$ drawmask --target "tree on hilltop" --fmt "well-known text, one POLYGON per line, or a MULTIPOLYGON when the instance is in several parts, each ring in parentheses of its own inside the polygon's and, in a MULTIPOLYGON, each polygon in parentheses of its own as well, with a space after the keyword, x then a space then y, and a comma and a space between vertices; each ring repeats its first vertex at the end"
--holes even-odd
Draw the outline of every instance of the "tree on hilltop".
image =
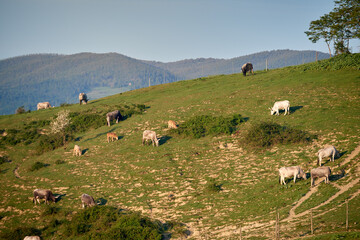
POLYGON ((360 0, 335 0, 335 8, 329 13, 322 16, 317 20, 311 21, 309 31, 305 31, 305 33, 314 44, 320 39, 324 39, 328 47, 330 55, 331 57, 331 50, 330 46, 333 41, 335 52, 335 54, 347 53, 350 52, 349 45, 350 39, 360 39, 360 0))

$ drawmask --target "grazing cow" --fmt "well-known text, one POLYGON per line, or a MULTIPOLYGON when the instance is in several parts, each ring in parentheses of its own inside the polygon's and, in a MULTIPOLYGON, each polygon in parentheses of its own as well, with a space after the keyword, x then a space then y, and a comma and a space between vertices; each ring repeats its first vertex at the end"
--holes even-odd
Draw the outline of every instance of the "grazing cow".
POLYGON ((88 100, 87 97, 88 96, 84 93, 80 93, 79 95, 79 99, 80 105, 81 105, 83 101, 86 105, 88 100))
POLYGON ((114 133, 110 132, 112 133, 107 133, 107 141, 109 144, 110 140, 111 138, 111 141, 115 141, 118 140, 118 136, 114 133))
POLYGON ((114 119, 116 119, 116 123, 118 123, 118 122, 121 118, 122 117, 120 113, 120 111, 116 110, 115 111, 107 113, 106 116, 107 123, 110 128, 110 121, 114 119))
POLYGON ((314 179, 316 178, 325 177, 325 183, 329 183, 329 178, 331 174, 331 169, 328 167, 317 167, 319 168, 312 169, 310 173, 311 175, 311 186, 315 185, 314 184, 314 179))
POLYGON ((283 167, 279 169, 279 175, 280 175, 279 179, 281 186, 282 184, 286 185, 285 178, 288 177, 294 177, 294 183, 296 182, 296 178, 300 178, 300 177, 306 180, 306 175, 299 166, 293 166, 289 167, 283 167))
POLYGON ((25 236, 24 240, 41 240, 39 236, 25 236))
POLYGON ((336 157, 339 158, 340 156, 340 154, 334 146, 328 146, 323 149, 319 150, 317 153, 318 159, 317 163, 320 167, 322 159, 326 158, 330 158, 330 161, 334 161, 335 156, 336 157))
POLYGON ((90 207, 97 205, 95 202, 93 197, 87 194, 82 194, 81 197, 82 207, 85 208, 85 206, 90 207))
POLYGON ((49 102, 41 102, 37 104, 37 110, 51 108, 51 106, 49 102))
POLYGON ((171 129, 177 129, 178 128, 176 122, 172 120, 169 120, 168 123, 168 128, 171 129))
POLYGON ((73 155, 77 156, 81 156, 82 155, 82 151, 80 147, 77 145, 75 145, 73 151, 73 155))
POLYGON ((253 70, 253 65, 251 63, 247 63, 243 65, 241 69, 242 69, 242 72, 245 77, 246 75, 247 72, 251 72, 252 74, 254 73, 253 70))
POLYGON ((288 114, 286 113, 290 114, 290 102, 287 100, 283 100, 285 101, 279 101, 275 102, 272 108, 268 108, 271 110, 271 115, 274 115, 275 112, 277 116, 278 114, 279 116, 279 110, 285 110, 285 114, 284 115, 288 114))
POLYGON ((154 131, 149 130, 145 130, 143 133, 142 143, 144 146, 145 141, 150 140, 152 141, 152 145, 156 144, 156 146, 159 146, 159 139, 157 139, 156 134, 154 131))
POLYGON ((36 200, 40 205, 40 199, 45 199, 45 203, 48 204, 49 201, 53 201, 55 203, 56 200, 51 191, 46 189, 35 189, 33 193, 33 201, 35 204, 36 206, 36 200))

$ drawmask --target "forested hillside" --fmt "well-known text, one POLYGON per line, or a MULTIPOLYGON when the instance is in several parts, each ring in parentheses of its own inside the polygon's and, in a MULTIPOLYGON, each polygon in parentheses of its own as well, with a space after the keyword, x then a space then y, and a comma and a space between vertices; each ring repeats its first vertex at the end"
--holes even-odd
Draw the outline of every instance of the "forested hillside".
MULTIPOLYGON (((307 51, 277 50, 258 53, 231 59, 193 59, 167 63, 137 60, 117 53, 98 54, 90 53, 83 53, 71 55, 41 54, 18 57, 0 61, 0 114, 13 114, 18 107, 24 106, 26 110, 35 110, 38 102, 48 101, 53 105, 58 106, 62 103, 75 103, 80 92, 90 92, 89 97, 93 99, 102 96, 112 95, 118 88, 118 92, 147 87, 150 79, 151 86, 160 84, 212 75, 236 73, 240 72, 241 65, 247 62, 253 62, 255 70, 265 69, 265 60, 268 59, 268 68, 271 69, 315 61, 315 51, 307 51), (92 92, 105 87, 100 95, 92 92)), ((318 59, 328 58, 327 54, 319 53, 318 59)))

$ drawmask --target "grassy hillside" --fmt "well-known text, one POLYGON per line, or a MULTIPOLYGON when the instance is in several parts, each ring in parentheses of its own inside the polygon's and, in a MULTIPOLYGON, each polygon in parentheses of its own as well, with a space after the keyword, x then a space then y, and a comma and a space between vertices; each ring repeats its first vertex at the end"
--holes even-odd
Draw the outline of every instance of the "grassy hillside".
MULTIPOLYGON (((264 69, 265 59, 269 59, 269 68, 276 68, 315 61, 315 51, 307 51, 277 50, 277 51, 263 52, 227 60, 223 59, 201 59, 187 60, 170 63, 164 63, 139 60, 115 53, 100 54, 88 53, 82 53, 70 55, 41 54, 24 56, 7 59, 0 61, 0 114, 13 114, 18 107, 24 106, 26 110, 36 110, 36 103, 48 101, 54 106, 58 106, 63 103, 76 103, 80 92, 86 92, 91 100, 128 90, 137 89, 149 86, 149 78, 151 86, 186 79, 191 79, 204 76, 235 73, 240 72, 240 67, 246 62, 252 61, 256 70, 264 69), (99 95, 99 88, 103 93, 99 95)), ((327 54, 319 53, 319 59, 329 58, 327 54)))
MULTIPOLYGON (((175 227, 167 229, 172 239, 179 239, 188 233, 190 239, 234 239, 239 237, 239 226, 242 226, 242 236, 247 239, 265 239, 274 238, 275 217, 278 211, 280 218, 280 235, 282 239, 310 237, 310 209, 313 210, 314 233, 318 235, 329 233, 355 239, 360 236, 359 166, 360 154, 350 154, 360 145, 360 78, 358 66, 336 70, 313 70, 305 65, 268 71, 257 71, 254 76, 244 77, 240 74, 215 76, 149 87, 92 101, 85 105, 74 105, 22 114, 0 117, 0 130, 7 132, 11 129, 25 131, 30 122, 37 121, 38 131, 46 131, 48 124, 39 125, 41 120, 52 120, 58 111, 66 109, 73 113, 104 115, 109 109, 126 108, 145 105, 145 111, 132 114, 122 121, 109 127, 105 125, 90 128, 84 132, 78 132, 66 146, 39 155, 35 153, 39 141, 10 145, 2 140, 0 154, 6 158, 1 165, 0 230, 4 232, 26 225, 39 229, 44 239, 62 239, 69 220, 82 211, 79 196, 83 193, 87 193, 102 201, 105 205, 133 211, 139 211, 141 215, 175 227), (307 173, 316 166, 316 152, 326 144, 336 145, 342 156, 334 162, 325 161, 324 165, 331 167, 333 175, 328 186, 318 180, 316 187, 310 189, 310 179, 293 182, 288 179, 286 187, 278 183, 278 167, 300 165, 307 173), (316 139, 306 143, 277 145, 267 148, 255 148, 247 145, 245 137, 250 128, 260 122, 270 122, 316 135, 316 139), (236 114, 241 114, 245 121, 238 124, 232 135, 222 134, 193 138, 175 133, 167 129, 167 121, 171 119, 181 125, 199 115, 229 118, 236 114), (34 188, 49 188, 56 194, 61 194, 61 199, 55 204, 56 210, 48 210, 44 204, 35 206, 31 201, 34 188), (275 101, 288 99, 291 104, 291 115, 271 116, 269 108, 275 101), (142 132, 147 129, 157 131, 161 146, 141 145, 142 132), (350 233, 345 233, 345 203, 348 199, 350 233), (71 151, 75 143, 83 148, 84 156, 74 157, 71 151), (106 143, 106 132, 118 133, 119 141, 106 143), (33 171, 28 170, 37 162, 45 163, 45 167, 33 171)), ((86 235, 78 235, 73 239, 86 239, 86 235)))

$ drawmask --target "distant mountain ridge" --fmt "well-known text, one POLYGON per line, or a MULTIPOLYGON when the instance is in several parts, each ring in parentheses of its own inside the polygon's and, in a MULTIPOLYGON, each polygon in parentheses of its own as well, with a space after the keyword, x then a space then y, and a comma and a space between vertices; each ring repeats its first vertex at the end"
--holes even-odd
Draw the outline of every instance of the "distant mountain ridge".
MULTIPOLYGON (((265 69, 265 62, 268 58, 268 68, 272 69, 315 61, 315 51, 273 50, 230 59, 198 58, 166 63, 140 60, 116 53, 97 54, 91 53, 82 53, 70 55, 44 54, 36 54, 0 60, 0 114, 13 114, 17 107, 23 106, 27 109, 35 110, 38 102, 48 101, 53 105, 57 106, 63 103, 76 103, 79 92, 90 92, 94 89, 102 87, 115 88, 130 90, 149 86, 149 78, 152 85, 174 82, 179 80, 192 79, 212 75, 239 73, 242 65, 247 62, 252 62, 255 70, 265 69)), ((328 54, 319 53, 318 59, 330 58, 328 54)))

